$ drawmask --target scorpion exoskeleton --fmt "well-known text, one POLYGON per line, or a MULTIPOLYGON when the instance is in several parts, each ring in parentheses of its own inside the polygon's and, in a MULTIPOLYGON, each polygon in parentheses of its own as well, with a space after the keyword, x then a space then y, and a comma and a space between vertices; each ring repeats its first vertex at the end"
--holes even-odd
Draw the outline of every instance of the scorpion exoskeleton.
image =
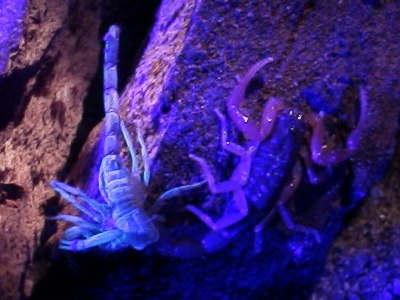
MULTIPOLYGON (((104 38, 105 43, 104 58, 104 81, 105 133, 103 154, 98 179, 98 187, 104 201, 99 201, 91 198, 79 189, 58 181, 52 181, 51 186, 66 200, 83 213, 86 217, 61 214, 49 219, 69 222, 75 225, 66 230, 60 242, 60 248, 73 251, 79 251, 98 246, 111 250, 130 247, 140 250, 157 241, 159 237, 159 233, 154 223, 154 217, 150 216, 144 209, 145 192, 150 180, 149 162, 146 148, 140 128, 137 125, 137 139, 140 146, 144 168, 143 175, 139 170, 135 151, 132 140, 126 127, 119 116, 119 98, 117 90, 117 62, 119 42, 119 26, 113 25, 109 29, 104 38), (126 168, 120 155, 121 146, 119 140, 122 133, 124 139, 132 160, 132 171, 126 168)), ((204 183, 200 182, 195 184, 176 187, 162 194, 149 211, 154 212, 164 200, 174 197, 184 191, 196 188, 204 183)))
MULTIPOLYGON (((231 93, 227 101, 227 112, 232 122, 247 140, 245 146, 231 142, 228 138, 226 117, 217 109, 215 110, 221 125, 221 143, 224 150, 239 157, 239 161, 229 180, 217 183, 212 173, 209 165, 204 158, 191 154, 190 158, 197 162, 201 168, 211 193, 215 194, 232 192, 231 200, 225 204, 225 209, 221 217, 215 220, 212 216, 193 205, 187 205, 188 209, 202 220, 212 230, 202 240, 203 247, 208 252, 213 252, 222 248, 244 227, 239 224, 250 213, 250 208, 254 207, 258 211, 264 211, 264 217, 260 219, 254 228, 256 253, 262 249, 262 231, 276 213, 279 213, 282 219, 289 229, 309 233, 314 236, 316 241, 320 241, 320 235, 317 230, 295 223, 285 207, 287 203, 299 186, 303 171, 299 158, 299 152, 303 159, 311 183, 317 184, 320 179, 312 170, 312 163, 324 167, 334 165, 349 159, 357 148, 360 131, 360 125, 348 135, 346 148, 340 149, 330 149, 324 144, 323 114, 305 116, 276 98, 271 98, 265 103, 259 124, 244 113, 240 107, 245 98, 245 92, 248 85, 257 72, 273 59, 267 58, 254 64, 240 80, 231 93), (306 124, 311 125, 312 131, 310 151, 302 146, 306 131, 306 124)), ((366 110, 366 91, 360 87, 361 109, 359 125, 366 110)))

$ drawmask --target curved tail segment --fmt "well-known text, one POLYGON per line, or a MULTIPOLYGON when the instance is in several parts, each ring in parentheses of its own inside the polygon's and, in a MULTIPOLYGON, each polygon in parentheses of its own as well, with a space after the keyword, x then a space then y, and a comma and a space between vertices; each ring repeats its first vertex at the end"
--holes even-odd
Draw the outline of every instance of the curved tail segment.
POLYGON ((121 132, 120 119, 118 115, 119 107, 119 96, 117 91, 118 83, 117 66, 119 43, 119 37, 120 29, 117 25, 112 25, 104 37, 105 44, 104 57, 104 97, 105 119, 105 129, 104 152, 104 156, 112 154, 118 154, 120 150, 119 136, 121 132))
POLYGON ((266 139, 272 131, 275 122, 274 121, 277 117, 279 112, 286 108, 286 106, 281 100, 272 97, 264 106, 261 121, 259 122, 253 120, 243 112, 240 106, 244 102, 246 89, 250 82, 259 70, 269 63, 273 61, 273 58, 269 57, 259 61, 250 67, 249 69, 239 81, 231 93, 227 101, 227 110, 231 120, 242 132, 247 139, 260 142, 266 139))

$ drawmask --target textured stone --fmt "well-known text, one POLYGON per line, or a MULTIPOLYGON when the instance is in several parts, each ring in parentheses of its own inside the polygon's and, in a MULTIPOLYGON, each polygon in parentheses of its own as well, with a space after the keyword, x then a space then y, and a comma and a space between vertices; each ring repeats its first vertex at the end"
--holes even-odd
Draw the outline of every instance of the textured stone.
MULTIPOLYGON (((97 55, 100 49, 97 36, 99 11, 94 1, 73 2, 33 0, 27 3, 25 16, 4 10, 8 17, 19 23, 20 18, 24 19, 22 37, 12 56, 7 57, 7 69, 0 81, 1 98, 0 129, 0 255, 0 299, 16 299, 30 294, 33 284, 27 274, 35 251, 43 237, 41 233, 44 226, 43 205, 55 194, 48 188, 48 182, 56 177, 58 172, 64 168, 72 142, 82 115, 83 103, 91 79, 95 73, 97 65, 97 55), (74 18, 80 20, 79 26, 73 23, 74 18), (92 5, 94 9, 88 9, 92 5)), ((3 33, 11 29, 6 26, 0 29, 3 33)), ((9 45, 2 43, 2 50, 9 45)))

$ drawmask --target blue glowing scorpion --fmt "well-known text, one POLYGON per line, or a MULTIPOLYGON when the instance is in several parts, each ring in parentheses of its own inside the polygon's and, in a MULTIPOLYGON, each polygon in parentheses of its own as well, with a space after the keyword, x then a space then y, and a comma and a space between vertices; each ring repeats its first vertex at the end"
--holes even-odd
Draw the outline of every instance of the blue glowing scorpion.
POLYGON ((277 98, 271 98, 264 106, 260 122, 256 122, 246 115, 240 107, 244 102, 246 89, 251 80, 260 69, 273 59, 267 58, 254 64, 240 80, 231 93, 227 101, 227 112, 232 122, 243 135, 247 141, 244 146, 228 141, 227 119, 217 108, 215 111, 221 125, 221 136, 222 148, 232 154, 239 157, 239 161, 229 180, 217 183, 208 164, 204 158, 191 154, 190 158, 198 163, 208 184, 209 190, 214 194, 231 192, 232 196, 227 202, 221 217, 215 218, 192 204, 186 207, 208 226, 211 230, 202 240, 202 245, 206 252, 214 252, 223 248, 244 226, 239 225, 246 216, 253 214, 250 210, 254 207, 256 211, 264 213, 264 217, 260 219, 254 228, 256 253, 262 250, 262 231, 277 212, 289 229, 313 235, 316 241, 320 242, 320 235, 317 230, 295 223, 285 206, 299 186, 303 171, 303 165, 307 170, 309 181, 313 184, 317 184, 324 180, 324 176, 315 172, 315 166, 328 167, 338 164, 352 157, 357 148, 359 143, 362 119, 365 114, 367 98, 365 88, 360 88, 361 107, 359 123, 347 138, 346 147, 342 149, 333 149, 324 143, 324 113, 303 115, 277 98), (307 137, 311 144, 308 148, 301 144, 308 134, 307 128, 312 128, 312 134, 307 137))
MULTIPOLYGON (((119 42, 119 27, 112 25, 104 38, 105 43, 104 58, 104 81, 105 133, 103 155, 99 173, 98 186, 104 201, 93 199, 80 190, 64 183, 57 181, 52 181, 51 186, 66 200, 83 213, 86 217, 61 214, 49 219, 69 222, 75 225, 66 230, 60 244, 61 249, 73 251, 80 251, 100 245, 103 249, 113 250, 130 247, 140 250, 157 241, 159 237, 159 233, 154 223, 154 217, 144 210, 145 192, 150 180, 149 164, 146 147, 140 130, 137 125, 137 140, 140 145, 144 169, 143 175, 139 172, 132 140, 126 127, 119 116, 119 97, 117 91, 117 61, 119 42), (126 168, 120 155, 121 146, 119 140, 122 133, 124 139, 132 160, 132 171, 126 168)), ((202 183, 182 186, 170 190, 162 194, 155 203, 159 205, 162 201, 177 196, 182 192, 199 187, 202 183)), ((149 211, 154 212, 153 206, 149 211)))

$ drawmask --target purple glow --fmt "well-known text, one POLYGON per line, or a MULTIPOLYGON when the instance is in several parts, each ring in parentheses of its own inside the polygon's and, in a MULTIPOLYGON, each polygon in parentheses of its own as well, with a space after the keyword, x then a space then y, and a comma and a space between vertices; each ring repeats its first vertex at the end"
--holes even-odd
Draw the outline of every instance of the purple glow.
POLYGON ((0 43, 1 47, 0 52, 0 73, 3 73, 7 65, 8 60, 10 52, 17 47, 20 41, 21 36, 23 28, 23 20, 25 12, 26 4, 26 0, 0 0, 0 43))

